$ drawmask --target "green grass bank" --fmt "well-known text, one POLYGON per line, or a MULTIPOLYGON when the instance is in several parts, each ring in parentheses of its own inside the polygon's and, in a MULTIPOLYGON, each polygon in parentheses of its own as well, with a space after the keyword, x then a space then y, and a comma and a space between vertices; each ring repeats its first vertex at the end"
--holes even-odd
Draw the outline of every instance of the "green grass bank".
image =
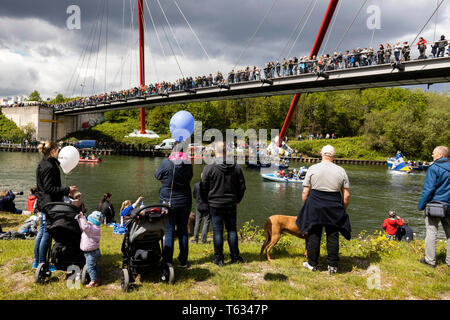
MULTIPOLYGON (((114 234, 111 227, 102 226, 101 255, 100 261, 102 285, 96 288, 69 289, 64 271, 54 272, 46 285, 35 284, 31 266, 33 254, 34 240, 0 240, 0 300, 132 300, 136 299, 167 300, 302 300, 306 299, 327 300, 362 300, 369 299, 404 300, 415 299, 450 300, 450 268, 445 265, 445 241, 437 241, 438 265, 435 269, 422 265, 418 262, 424 251, 424 241, 416 240, 410 243, 389 241, 380 233, 362 234, 348 242, 341 237, 340 250, 340 265, 338 273, 332 276, 327 273, 325 241, 322 242, 319 271, 313 273, 303 268, 302 263, 306 260, 304 254, 304 241, 289 235, 284 236, 271 252, 273 262, 269 263, 259 255, 263 234, 260 228, 249 221, 239 230, 241 255, 247 261, 242 264, 227 264, 221 268, 212 263, 213 257, 213 247, 211 242, 206 244, 189 244, 189 254, 190 268, 186 270, 175 264, 175 272, 176 282, 171 285, 159 282, 157 276, 149 275, 137 280, 136 285, 129 293, 123 293, 120 288, 121 246, 123 236, 114 234)), ((4 231, 15 230, 26 220, 26 216, 0 213, 0 224, 4 231)), ((225 243, 225 263, 229 262, 229 251, 225 243)), ((176 244, 174 258, 179 249, 176 244)))

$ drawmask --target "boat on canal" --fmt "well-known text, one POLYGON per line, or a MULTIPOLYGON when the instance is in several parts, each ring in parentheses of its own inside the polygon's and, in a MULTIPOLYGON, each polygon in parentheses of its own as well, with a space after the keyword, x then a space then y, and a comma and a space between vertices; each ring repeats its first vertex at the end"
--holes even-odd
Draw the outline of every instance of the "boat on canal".
POLYGON ((412 169, 406 162, 403 157, 403 154, 399 151, 398 151, 395 157, 389 158, 387 160, 388 169, 394 171, 404 173, 409 173, 413 170, 412 169))
POLYGON ((82 163, 98 163, 102 162, 102 159, 100 158, 81 158, 80 156, 79 162, 82 163))
POLYGON ((265 174, 261 173, 261 177, 266 180, 277 182, 290 183, 303 183, 303 180, 305 179, 301 179, 297 177, 296 176, 291 178, 280 176, 277 175, 277 173, 271 173, 265 174))

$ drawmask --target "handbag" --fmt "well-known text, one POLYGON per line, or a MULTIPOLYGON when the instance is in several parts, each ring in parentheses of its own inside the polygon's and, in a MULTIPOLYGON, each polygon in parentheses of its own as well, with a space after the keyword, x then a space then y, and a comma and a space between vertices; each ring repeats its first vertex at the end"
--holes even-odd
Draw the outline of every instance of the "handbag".
POLYGON ((425 216, 435 218, 444 218, 448 216, 449 215, 448 210, 448 204, 443 202, 437 201, 432 201, 428 203, 427 204, 425 208, 425 216))

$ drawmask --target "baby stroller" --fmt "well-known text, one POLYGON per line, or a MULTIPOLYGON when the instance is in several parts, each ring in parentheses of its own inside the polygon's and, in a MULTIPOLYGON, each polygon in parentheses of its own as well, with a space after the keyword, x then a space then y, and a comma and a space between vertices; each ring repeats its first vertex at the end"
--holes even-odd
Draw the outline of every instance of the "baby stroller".
POLYGON ((169 263, 164 263, 162 260, 163 238, 165 233, 165 221, 166 215, 164 211, 169 208, 165 205, 157 204, 159 205, 149 205, 139 208, 134 209, 130 214, 130 218, 126 223, 127 230, 125 234, 122 246, 123 262, 121 274, 121 287, 123 291, 127 291, 131 283, 135 282, 136 277, 154 269, 158 269, 160 273, 160 280, 170 283, 173 283, 175 279, 173 266, 169 263))
POLYGON ((40 263, 35 272, 35 283, 44 283, 46 278, 51 277, 51 271, 49 271, 49 262, 53 263, 56 269, 67 271, 69 275, 76 270, 70 266, 77 266, 81 271, 81 280, 83 284, 89 282, 87 270, 85 264, 85 258, 83 253, 80 248, 81 236, 82 232, 75 217, 81 212, 78 208, 70 204, 63 202, 51 202, 44 206, 42 211, 46 212, 47 226, 47 230, 54 241, 53 245, 51 244, 48 252, 48 256, 45 263, 40 263))

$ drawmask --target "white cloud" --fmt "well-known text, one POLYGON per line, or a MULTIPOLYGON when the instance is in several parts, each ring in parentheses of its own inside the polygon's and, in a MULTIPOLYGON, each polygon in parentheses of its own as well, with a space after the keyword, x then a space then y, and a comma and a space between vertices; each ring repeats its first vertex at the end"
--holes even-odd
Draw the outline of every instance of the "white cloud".
MULTIPOLYGON (((88 2, 80 4, 82 11, 82 30, 68 30, 59 17, 57 24, 49 18, 50 14, 32 16, 32 12, 27 12, 27 18, 21 17, 19 5, 14 9, 18 15, 0 16, 0 95, 26 95, 37 89, 43 97, 54 97, 56 92, 69 96, 79 95, 84 84, 83 95, 92 93, 95 73, 95 93, 103 92, 105 84, 105 48, 104 30, 100 44, 97 37, 90 43, 89 36, 97 4, 88 2), (92 54, 81 55, 89 43, 92 54), (97 44, 100 49, 97 56, 97 44)), ((182 56, 166 24, 167 35, 171 42, 184 76, 192 76, 220 72, 225 74, 233 67, 271 2, 229 0, 225 3, 214 0, 195 0, 196 7, 186 0, 180 3, 212 60, 208 59, 177 11, 170 12, 170 2, 164 3, 169 19, 178 19, 172 26, 186 56, 182 56)), ((277 58, 289 35, 309 1, 280 0, 239 63, 263 66, 266 61, 277 58)), ((106 87, 107 91, 133 86, 139 84, 137 40, 137 29, 130 31, 129 20, 125 21, 125 28, 122 39, 122 2, 120 2, 120 12, 111 17, 108 44, 106 87)), ((373 43, 392 43, 400 40, 412 41, 435 8, 436 1, 426 0, 371 0, 367 4, 381 4, 381 29, 375 31, 373 43)), ((182 75, 171 52, 162 29, 158 30, 166 55, 164 56, 153 30, 149 17, 147 17, 146 42, 146 83, 161 81, 174 81, 182 75)), ((342 0, 342 6, 326 50, 332 52, 363 1, 342 0)), ((320 1, 292 54, 297 56, 309 53, 328 1, 320 1)), ((342 50, 368 46, 373 33, 365 27, 366 13, 365 9, 342 43, 342 50)), ((435 34, 435 19, 432 19, 422 34, 429 42, 444 33, 450 39, 450 5, 445 3, 439 11, 435 34)), ((155 21, 161 25, 165 20, 155 14, 155 21)), ((66 15, 64 9, 60 15, 66 15)))

